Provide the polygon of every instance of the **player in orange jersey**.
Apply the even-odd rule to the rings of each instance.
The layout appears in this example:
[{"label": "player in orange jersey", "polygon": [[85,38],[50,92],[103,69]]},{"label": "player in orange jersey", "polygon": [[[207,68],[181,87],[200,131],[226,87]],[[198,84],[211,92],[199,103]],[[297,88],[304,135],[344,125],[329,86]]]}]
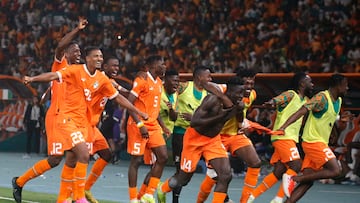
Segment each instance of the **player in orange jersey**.
[{"label": "player in orange jersey", "polygon": [[[76,167],[74,172],[76,178],[75,189],[73,193],[75,200],[80,203],[87,202],[84,191],[86,175],[86,170],[89,158],[89,151],[86,142],[93,143],[93,137],[89,130],[90,122],[88,117],[92,110],[88,104],[96,94],[100,93],[111,99],[114,99],[136,115],[138,114],[147,119],[147,116],[134,107],[126,98],[118,94],[117,90],[113,87],[111,81],[104,74],[97,70],[101,68],[103,57],[101,50],[95,47],[91,47],[86,50],[86,64],[76,65],[72,65],[56,72],[51,72],[32,77],[24,77],[24,84],[32,82],[43,82],[55,80],[64,81],[66,86],[66,93],[71,96],[67,97],[60,105],[59,114],[56,119],[56,127],[60,129],[63,134],[60,139],[56,149],[53,153],[63,153],[70,150],[74,152],[73,154],[67,154],[66,159],[70,162],[76,162]],[[66,196],[59,195],[58,202],[66,202]]]},{"label": "player in orange jersey", "polygon": [[[26,183],[28,181],[41,175],[52,168],[58,166],[62,159],[63,155],[61,154],[51,153],[54,151],[53,147],[56,146],[56,131],[53,130],[54,126],[55,117],[58,113],[59,108],[58,105],[58,101],[64,97],[62,88],[63,84],[53,81],[51,86],[51,90],[52,94],[51,103],[46,115],[45,122],[48,147],[48,158],[37,162],[22,175],[18,177],[14,177],[12,181],[13,189],[13,196],[16,202],[21,202],[22,196],[22,189]],[[73,30],[67,34],[59,41],[58,45],[55,50],[55,56],[54,61],[52,65],[52,71],[54,72],[59,70],[71,64],[76,64],[80,63],[81,52],[78,44],[72,41],[78,33],[80,31],[84,29],[88,23],[86,19],[79,18],[79,23],[77,27]]]},{"label": "player in orange jersey", "polygon": [[162,129],[166,129],[162,122],[158,122],[160,107],[162,84],[160,77],[163,77],[166,68],[163,57],[156,55],[147,57],[145,64],[147,72],[136,77],[131,91],[128,98],[130,102],[133,102],[136,107],[149,115],[149,119],[146,121],[141,120],[136,116],[130,114],[131,116],[128,120],[127,127],[128,143],[127,148],[128,152],[131,156],[131,159],[128,172],[129,190],[130,202],[140,202],[137,198],[137,172],[139,167],[142,162],[144,153],[146,147],[150,148],[157,158],[151,169],[151,176],[147,187],[145,193],[140,199],[144,202],[155,202],[153,195],[159,181],[168,158],[166,146],[162,133]]},{"label": "player in orange jersey", "polygon": [[[110,98],[106,94],[107,90],[105,88],[102,90],[93,91],[91,100],[88,100],[88,104],[91,110],[89,115],[90,125],[90,133],[93,137],[93,142],[89,145],[92,146],[92,154],[96,153],[100,156],[95,162],[87,179],[85,185],[85,193],[87,200],[91,203],[96,203],[98,202],[93,196],[90,190],[92,186],[96,181],[101,174],[106,165],[111,161],[112,155],[110,148],[106,139],[97,127],[98,122],[107,102],[114,102],[119,103],[118,100],[109,100]],[[113,78],[117,75],[119,68],[119,60],[114,57],[109,57],[104,65],[104,72],[109,78]],[[123,92],[123,88],[114,81],[112,81],[113,85],[116,86],[116,89]],[[108,90],[113,88],[107,87]],[[111,136],[114,135],[110,131]]]}]

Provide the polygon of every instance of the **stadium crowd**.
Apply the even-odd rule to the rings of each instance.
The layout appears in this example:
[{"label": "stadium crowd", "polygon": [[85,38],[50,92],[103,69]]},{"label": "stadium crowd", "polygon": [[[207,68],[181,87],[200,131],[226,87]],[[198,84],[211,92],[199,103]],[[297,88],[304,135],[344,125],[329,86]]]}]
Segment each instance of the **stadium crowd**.
[{"label": "stadium crowd", "polygon": [[156,53],[168,58],[167,65],[181,72],[191,72],[192,63],[212,66],[216,72],[233,72],[237,67],[252,68],[259,72],[290,72],[301,70],[312,72],[360,72],[360,46],[359,31],[360,7],[357,1],[345,0],[296,0],[292,1],[272,0],[166,0],[135,0],[131,1],[99,0],[74,0],[70,1],[60,0],[49,1],[43,0],[1,0],[0,27],[1,38],[0,61],[0,73],[18,76],[32,75],[49,70],[56,45],[63,35],[75,27],[79,13],[89,19],[89,26],[78,39],[80,45],[100,45],[104,53],[115,54],[121,61],[121,70],[123,74],[136,69],[140,60],[150,53]]}]

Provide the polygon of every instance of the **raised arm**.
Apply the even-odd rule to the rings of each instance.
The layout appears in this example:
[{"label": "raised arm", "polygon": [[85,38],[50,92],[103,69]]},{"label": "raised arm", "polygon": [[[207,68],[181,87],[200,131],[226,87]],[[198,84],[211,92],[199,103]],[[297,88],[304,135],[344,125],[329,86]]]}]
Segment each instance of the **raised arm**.
[{"label": "raised arm", "polygon": [[129,95],[129,90],[127,90],[127,89],[123,87],[119,84],[113,79],[110,80],[112,84],[119,92],[119,93],[125,97],[128,97]]},{"label": "raised arm", "polygon": [[235,115],[235,113],[234,108],[230,108],[224,109],[220,107],[221,108],[218,112],[217,114],[209,116],[209,112],[210,112],[217,108],[219,104],[219,101],[216,95],[207,95],[209,96],[205,97],[203,101],[199,107],[197,108],[192,117],[190,125],[193,127],[202,126],[206,125],[211,126],[211,125],[219,122],[224,120],[228,120],[231,116]]},{"label": "raised arm", "polygon": [[32,82],[49,82],[54,80],[58,80],[59,79],[59,75],[55,72],[46,72],[48,73],[43,73],[39,75],[30,77],[31,76],[25,76],[23,80],[24,84],[26,85]]},{"label": "raised arm", "polygon": [[207,82],[202,84],[202,86],[209,92],[210,92],[218,97],[222,100],[224,107],[225,108],[229,108],[233,106],[234,105],[232,101],[222,92],[217,84],[212,82]]},{"label": "raised arm", "polygon": [[69,44],[75,37],[77,33],[81,30],[85,28],[88,23],[88,22],[85,18],[81,17],[79,17],[79,23],[77,27],[70,32],[65,35],[59,42],[55,50],[55,58],[60,61],[63,56],[65,48],[69,45]]},{"label": "raised arm", "polygon": [[306,114],[308,111],[308,109],[304,106],[303,105],[300,109],[290,116],[286,122],[278,129],[280,130],[284,130],[290,125],[296,121],[302,116]]},{"label": "raised arm", "polygon": [[147,114],[142,112],[135,107],[130,101],[120,94],[119,94],[113,99],[124,108],[128,109],[128,112],[131,114],[129,115],[134,114],[136,118],[137,117],[136,115],[142,116],[141,117],[145,120],[149,119]]}]

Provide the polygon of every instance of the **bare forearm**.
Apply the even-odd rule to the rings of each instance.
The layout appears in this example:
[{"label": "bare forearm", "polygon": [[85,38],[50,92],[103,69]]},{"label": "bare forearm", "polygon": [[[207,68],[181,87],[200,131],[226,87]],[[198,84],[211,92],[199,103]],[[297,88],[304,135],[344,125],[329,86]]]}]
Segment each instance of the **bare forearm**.
[{"label": "bare forearm", "polygon": [[178,112],[177,112],[173,109],[169,109],[169,117],[171,121],[176,121],[178,116]]},{"label": "bare forearm", "polygon": [[136,116],[137,117],[138,112],[139,114],[139,110],[127,99],[121,95],[119,94],[115,99],[115,101],[119,104],[124,108],[128,109],[129,114],[132,115],[132,114]]},{"label": "bare forearm", "polygon": [[70,42],[74,39],[76,35],[80,30],[77,26],[75,29],[74,29],[70,32],[65,35],[60,41],[58,45],[58,48],[62,50],[64,50]]},{"label": "bare forearm", "polygon": [[220,113],[215,116],[210,117],[205,114],[203,115],[205,116],[197,117],[193,117],[191,120],[191,126],[198,126],[205,125],[205,124],[210,126],[219,122],[222,122],[223,120],[227,120],[234,115],[234,111],[230,110],[228,110]]},{"label": "bare forearm", "polygon": [[157,120],[162,129],[164,129],[166,127],[161,117],[159,115],[157,119]]},{"label": "bare forearm", "polygon": [[219,88],[218,88],[216,83],[208,82],[209,83],[204,83],[203,86],[208,92],[210,92],[215,95],[221,99],[225,108],[229,108],[229,107],[233,106],[233,104],[231,100],[223,93],[221,92]]},{"label": "bare forearm", "polygon": [[298,111],[291,115],[288,119],[288,120],[279,128],[283,130],[296,121],[302,116],[306,114],[308,111],[308,110],[305,106],[301,107]]},{"label": "bare forearm", "polygon": [[57,73],[55,72],[46,72],[48,73],[44,73],[36,76],[30,77],[29,78],[30,81],[28,82],[48,82],[59,79],[59,77]]}]

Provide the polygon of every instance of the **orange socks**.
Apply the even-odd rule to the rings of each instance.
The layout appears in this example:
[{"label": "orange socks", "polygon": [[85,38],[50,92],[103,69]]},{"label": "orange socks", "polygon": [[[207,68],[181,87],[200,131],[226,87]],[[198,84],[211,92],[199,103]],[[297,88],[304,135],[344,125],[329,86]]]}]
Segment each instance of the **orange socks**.
[{"label": "orange socks", "polygon": [[105,159],[99,158],[95,161],[95,162],[87,179],[85,185],[85,190],[90,190],[93,185],[101,174],[103,170],[106,166],[109,163],[104,160]]},{"label": "orange socks", "polygon": [[289,168],[288,168],[286,172],[285,173],[289,175],[292,175],[293,176],[298,174],[293,170]]},{"label": "orange socks", "polygon": [[88,164],[87,164],[79,162],[76,163],[75,172],[75,191],[73,191],[74,195],[75,198],[73,199],[77,200],[85,197],[85,187],[87,168]]},{"label": "orange socks", "polygon": [[67,198],[71,196],[72,190],[73,189],[72,187],[74,183],[74,174],[75,168],[72,168],[64,164],[61,174],[60,186],[59,191],[57,202],[64,202]]},{"label": "orange socks", "polygon": [[226,193],[218,192],[214,192],[213,200],[212,203],[224,203],[224,201],[226,197]]},{"label": "orange socks", "polygon": [[16,183],[21,187],[23,187],[27,181],[28,181],[41,175],[47,171],[51,169],[51,167],[49,164],[47,159],[42,159],[44,160],[41,160],[36,163],[30,168],[21,176],[17,179]]},{"label": "orange socks", "polygon": [[262,182],[257,188],[252,191],[252,194],[255,198],[259,196],[273,186],[278,180],[274,174],[272,173],[271,173],[265,177]]},{"label": "orange socks", "polygon": [[285,195],[284,192],[282,184],[281,184],[277,193],[276,197],[283,198],[284,198]]},{"label": "orange socks", "polygon": [[137,199],[137,187],[129,187],[128,189],[130,200],[130,201],[136,199]]},{"label": "orange socks", "polygon": [[156,189],[158,184],[160,181],[160,179],[155,177],[150,177],[149,184],[148,182],[148,187],[146,189],[145,193],[148,194],[153,195]]},{"label": "orange socks", "polygon": [[260,168],[248,168],[247,171],[244,181],[244,185],[240,201],[240,203],[246,202],[251,193],[256,186],[258,178],[258,175],[260,171]]},{"label": "orange socks", "polygon": [[141,199],[141,198],[145,193],[147,186],[147,185],[143,183],[141,186],[140,190],[137,195],[137,199]]},{"label": "orange socks", "polygon": [[206,175],[204,180],[203,181],[200,186],[200,190],[198,194],[197,201],[197,203],[201,203],[205,202],[209,195],[211,191],[213,186],[216,182],[216,181],[211,178],[207,175]]},{"label": "orange socks", "polygon": [[169,179],[168,179],[162,184],[161,189],[161,191],[165,193],[167,193],[171,191],[172,191],[172,190],[169,185]]}]

